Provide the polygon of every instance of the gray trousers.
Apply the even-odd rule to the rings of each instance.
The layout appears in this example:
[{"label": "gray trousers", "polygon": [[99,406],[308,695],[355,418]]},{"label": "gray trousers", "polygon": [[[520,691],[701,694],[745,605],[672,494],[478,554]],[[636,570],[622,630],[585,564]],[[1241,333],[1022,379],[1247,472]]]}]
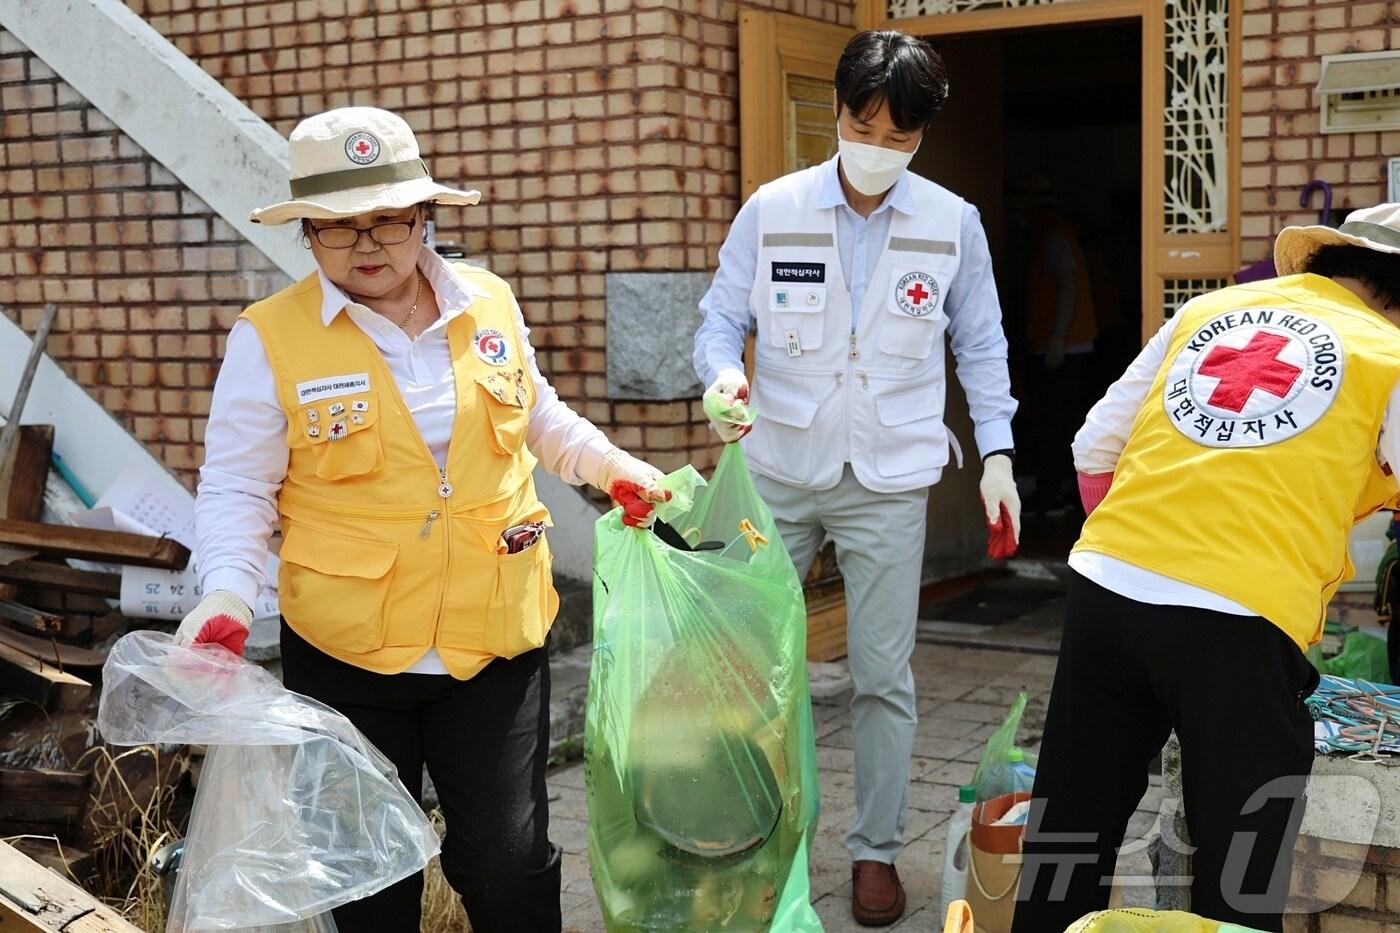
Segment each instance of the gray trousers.
[{"label": "gray trousers", "polygon": [[908,782],[917,719],[915,687],[910,662],[914,646],[926,526],[928,488],[893,494],[871,492],[858,482],[848,464],[837,487],[818,492],[755,475],[758,491],[769,507],[800,576],[804,578],[827,533],[833,538],[846,593],[848,660],[854,691],[851,707],[855,762],[856,816],[845,840],[852,859],[892,863],[902,849]]}]

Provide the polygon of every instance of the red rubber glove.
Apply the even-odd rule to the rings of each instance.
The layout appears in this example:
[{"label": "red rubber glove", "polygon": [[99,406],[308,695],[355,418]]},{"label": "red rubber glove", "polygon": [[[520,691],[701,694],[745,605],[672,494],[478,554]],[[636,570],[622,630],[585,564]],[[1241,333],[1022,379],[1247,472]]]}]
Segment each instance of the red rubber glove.
[{"label": "red rubber glove", "polygon": [[1077,476],[1081,500],[1086,516],[1092,512],[1106,496],[1111,486],[1114,473],[1090,474],[1079,472]]},{"label": "red rubber glove", "polygon": [[624,509],[623,522],[632,527],[649,527],[654,520],[653,503],[669,501],[671,493],[656,486],[664,475],[660,470],[618,449],[614,449],[605,458],[598,478],[594,484],[608,493],[611,499]]},{"label": "red rubber glove", "polygon": [[988,556],[997,560],[1007,559],[1015,555],[1018,547],[1018,541],[1011,515],[1006,504],[1000,506],[1000,514],[997,522],[988,522],[989,534],[987,549]]},{"label": "red rubber glove", "polygon": [[217,590],[207,594],[200,602],[182,621],[176,633],[178,643],[189,645],[218,644],[237,655],[242,655],[252,619],[252,612],[242,600],[228,591]]}]

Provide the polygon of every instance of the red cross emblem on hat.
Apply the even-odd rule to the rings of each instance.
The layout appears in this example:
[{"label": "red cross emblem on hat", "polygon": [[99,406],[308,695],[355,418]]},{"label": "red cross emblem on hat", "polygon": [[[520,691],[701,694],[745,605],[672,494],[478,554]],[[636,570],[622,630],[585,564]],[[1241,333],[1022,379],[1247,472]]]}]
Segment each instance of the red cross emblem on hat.
[{"label": "red cross emblem on hat", "polygon": [[1245,347],[1237,348],[1221,345],[1215,346],[1206,356],[1198,370],[1201,375],[1216,377],[1220,380],[1208,400],[1209,405],[1238,413],[1242,412],[1256,389],[1284,399],[1304,370],[1277,357],[1290,344],[1289,338],[1275,333],[1261,331],[1255,333]]},{"label": "red cross emblem on hat", "polygon": [[366,132],[358,132],[353,134],[346,140],[345,151],[348,158],[358,164],[364,165],[374,162],[380,154],[380,144],[377,138]]}]

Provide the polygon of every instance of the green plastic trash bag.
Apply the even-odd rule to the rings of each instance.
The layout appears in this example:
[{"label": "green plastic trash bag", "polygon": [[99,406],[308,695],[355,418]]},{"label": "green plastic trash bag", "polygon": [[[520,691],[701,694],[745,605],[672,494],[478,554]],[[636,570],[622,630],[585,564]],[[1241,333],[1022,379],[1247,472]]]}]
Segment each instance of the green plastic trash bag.
[{"label": "green plastic trash bag", "polygon": [[821,925],[809,902],[807,843],[816,826],[818,803],[815,749],[805,663],[806,617],[801,585],[768,509],[756,493],[739,445],[728,445],[708,486],[689,466],[665,480],[674,498],[658,515],[690,550],[668,544],[651,531],[625,527],[618,509],[598,520],[595,533],[594,643],[585,732],[590,867],[602,913],[609,931],[820,931]]},{"label": "green plastic trash bag", "polygon": [[1321,673],[1344,678],[1365,680],[1374,683],[1387,683],[1390,679],[1389,663],[1385,641],[1361,631],[1353,630],[1344,635],[1342,651],[1334,656],[1315,663]]},{"label": "green plastic trash bag", "polygon": [[1008,793],[1030,792],[1037,758],[1014,744],[1028,699],[1027,692],[1021,691],[1011,705],[1003,722],[988,740],[971,783],[977,787],[977,801],[990,800]]}]

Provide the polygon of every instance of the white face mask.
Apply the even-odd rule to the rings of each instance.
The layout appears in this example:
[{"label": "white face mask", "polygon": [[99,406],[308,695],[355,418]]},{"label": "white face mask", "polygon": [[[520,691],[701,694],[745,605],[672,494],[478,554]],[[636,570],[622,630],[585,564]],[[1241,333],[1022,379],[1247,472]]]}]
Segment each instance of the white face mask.
[{"label": "white face mask", "polygon": [[849,183],[860,193],[869,196],[879,195],[889,190],[909,164],[917,150],[906,152],[846,140],[841,137],[838,129],[840,164]]}]

